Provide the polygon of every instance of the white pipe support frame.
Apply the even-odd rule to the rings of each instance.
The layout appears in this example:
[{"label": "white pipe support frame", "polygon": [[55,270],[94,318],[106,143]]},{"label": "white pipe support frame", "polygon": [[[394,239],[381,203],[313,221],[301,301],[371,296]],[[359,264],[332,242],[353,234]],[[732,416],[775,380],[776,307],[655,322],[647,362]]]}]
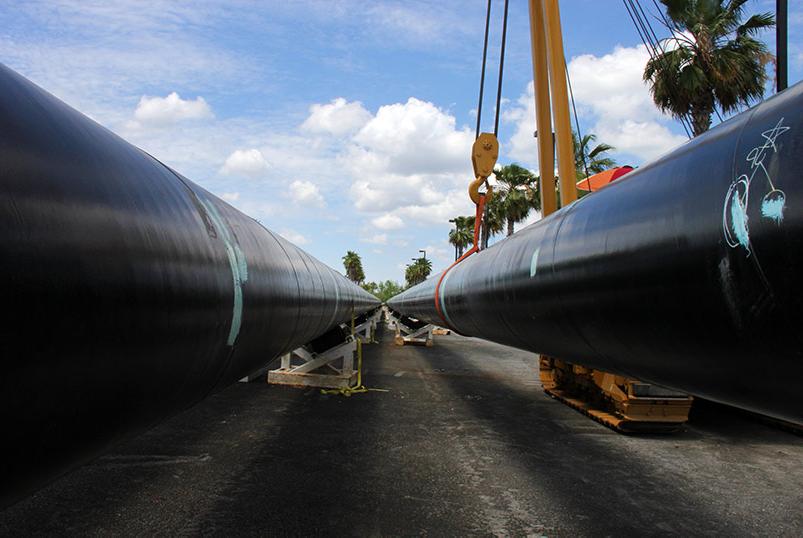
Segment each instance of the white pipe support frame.
[{"label": "white pipe support frame", "polygon": [[[354,360],[357,349],[357,341],[354,336],[348,336],[346,341],[320,353],[312,353],[303,346],[282,356],[280,368],[268,372],[268,383],[298,386],[328,388],[346,388],[356,385],[358,371],[354,367]],[[324,368],[331,373],[315,372]]]},{"label": "white pipe support frame", "polygon": [[433,338],[433,331],[436,327],[430,323],[417,329],[409,328],[396,317],[389,313],[390,323],[393,324],[395,331],[394,343],[400,347],[406,344],[419,345],[423,345],[427,347],[432,347],[434,343]]},{"label": "white pipe support frame", "polygon": [[377,310],[373,315],[364,322],[354,328],[354,336],[362,341],[363,344],[370,343],[377,343],[376,336],[376,330],[378,322],[381,320],[382,314],[382,310]]}]

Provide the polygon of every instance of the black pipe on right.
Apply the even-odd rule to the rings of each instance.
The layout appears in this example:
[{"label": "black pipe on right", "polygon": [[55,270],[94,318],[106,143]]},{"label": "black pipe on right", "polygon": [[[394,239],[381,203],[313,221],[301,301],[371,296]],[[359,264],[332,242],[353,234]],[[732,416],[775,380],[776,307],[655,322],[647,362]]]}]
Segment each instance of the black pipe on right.
[{"label": "black pipe on right", "polygon": [[475,336],[595,368],[618,373],[790,421],[803,423],[803,329],[800,322],[803,302],[803,84],[798,84],[615,182],[458,264],[445,275],[438,290],[439,309],[434,302],[439,274],[391,299],[388,305],[399,313]]}]

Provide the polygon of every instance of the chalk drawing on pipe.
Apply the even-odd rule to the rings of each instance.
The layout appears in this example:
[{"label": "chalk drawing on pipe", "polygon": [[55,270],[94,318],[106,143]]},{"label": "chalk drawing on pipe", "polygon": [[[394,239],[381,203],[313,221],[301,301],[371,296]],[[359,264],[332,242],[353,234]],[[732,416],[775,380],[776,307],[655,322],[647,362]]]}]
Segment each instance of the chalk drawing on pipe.
[{"label": "chalk drawing on pipe", "polygon": [[236,238],[230,231],[228,226],[213,203],[205,199],[200,200],[208,212],[210,218],[218,233],[218,238],[223,241],[232,275],[233,293],[233,303],[230,330],[226,345],[233,346],[241,329],[243,306],[243,293],[242,286],[248,279],[248,270],[245,256],[237,243]]},{"label": "chalk drawing on pipe", "polygon": [[757,175],[766,180],[767,193],[761,199],[761,216],[770,220],[779,226],[782,222],[786,203],[786,197],[784,192],[776,187],[765,164],[766,158],[773,153],[777,153],[778,149],[776,143],[778,137],[791,129],[783,124],[784,118],[781,118],[774,127],[762,133],[763,144],[750,150],[745,160],[750,164],[750,175],[742,174],[732,182],[726,194],[723,210],[723,229],[726,242],[732,248],[742,247],[749,258],[752,253],[750,238],[748,210],[749,204],[750,188]]}]

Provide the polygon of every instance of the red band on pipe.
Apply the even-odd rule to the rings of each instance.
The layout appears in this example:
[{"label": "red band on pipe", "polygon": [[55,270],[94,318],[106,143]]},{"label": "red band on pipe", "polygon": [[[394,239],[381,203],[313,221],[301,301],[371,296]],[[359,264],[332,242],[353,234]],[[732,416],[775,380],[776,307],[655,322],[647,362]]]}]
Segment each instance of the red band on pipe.
[{"label": "red band on pipe", "polygon": [[479,203],[476,205],[476,209],[473,240],[473,246],[442,273],[435,288],[434,298],[436,311],[446,327],[456,331],[447,321],[441,309],[439,297],[439,293],[440,287],[446,275],[452,268],[472,254],[479,250],[479,235],[484,208],[486,195],[481,194]]}]

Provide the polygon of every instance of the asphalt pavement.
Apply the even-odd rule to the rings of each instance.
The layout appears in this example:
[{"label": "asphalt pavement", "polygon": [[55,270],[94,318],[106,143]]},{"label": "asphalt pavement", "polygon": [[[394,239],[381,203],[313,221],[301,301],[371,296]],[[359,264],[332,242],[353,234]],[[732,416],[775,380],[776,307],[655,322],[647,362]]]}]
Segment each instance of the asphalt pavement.
[{"label": "asphalt pavement", "polygon": [[365,385],[388,390],[346,397],[320,394],[317,390],[266,385],[264,381],[237,384],[65,476],[0,514],[0,535],[30,535],[415,536],[803,536],[803,438],[765,424],[729,408],[703,402],[693,412],[691,423],[680,434],[622,436],[546,396],[540,387],[536,357],[530,353],[458,335],[436,336],[435,347],[395,347],[390,332],[380,332],[382,343],[365,347]]}]

